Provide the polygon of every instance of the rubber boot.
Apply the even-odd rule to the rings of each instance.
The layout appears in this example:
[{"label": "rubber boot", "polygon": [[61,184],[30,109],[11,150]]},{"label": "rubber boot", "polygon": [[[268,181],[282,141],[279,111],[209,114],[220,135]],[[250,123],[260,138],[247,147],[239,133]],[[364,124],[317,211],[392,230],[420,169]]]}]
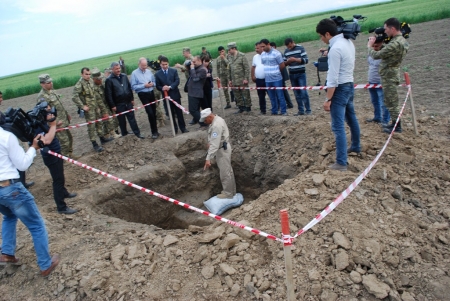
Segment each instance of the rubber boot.
[{"label": "rubber boot", "polygon": [[[395,124],[395,123],[393,120],[392,123],[386,127],[383,128],[383,132],[387,133],[391,133],[393,128],[394,128]],[[401,122],[401,120],[399,120],[396,127],[394,132],[399,133],[403,132],[402,131]]]},{"label": "rubber boot", "polygon": [[96,152],[100,152],[103,151],[103,147],[98,145],[96,141],[92,141],[92,143],[93,147]]}]

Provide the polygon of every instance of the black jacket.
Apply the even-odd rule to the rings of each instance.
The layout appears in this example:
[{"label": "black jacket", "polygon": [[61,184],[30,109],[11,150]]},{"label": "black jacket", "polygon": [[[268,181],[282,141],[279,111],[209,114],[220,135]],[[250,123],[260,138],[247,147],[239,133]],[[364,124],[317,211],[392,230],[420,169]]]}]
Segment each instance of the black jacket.
[{"label": "black jacket", "polygon": [[176,100],[177,100],[181,99],[181,95],[178,88],[180,81],[177,70],[173,68],[169,67],[168,70],[168,75],[166,76],[163,71],[162,69],[158,70],[155,74],[156,84],[156,88],[160,91],[161,91],[163,97],[164,97],[164,93],[162,90],[163,86],[167,85],[171,87],[171,89],[167,92],[171,99]]},{"label": "black jacket", "polygon": [[203,89],[207,76],[207,69],[202,65],[200,66],[193,68],[195,69],[190,69],[190,77],[188,85],[188,96],[199,98],[203,98],[204,96]]},{"label": "black jacket", "polygon": [[126,74],[120,73],[120,78],[112,74],[106,79],[105,84],[105,97],[108,104],[110,108],[114,108],[117,104],[124,103],[130,103],[134,99],[130,83]]}]

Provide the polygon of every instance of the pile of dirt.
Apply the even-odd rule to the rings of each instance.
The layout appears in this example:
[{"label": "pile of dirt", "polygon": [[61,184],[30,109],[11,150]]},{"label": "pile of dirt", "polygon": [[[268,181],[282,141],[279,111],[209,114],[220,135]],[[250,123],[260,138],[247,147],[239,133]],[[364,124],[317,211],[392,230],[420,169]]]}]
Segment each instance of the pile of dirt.
[{"label": "pile of dirt", "polygon": [[[77,198],[69,200],[69,205],[81,211],[71,217],[56,214],[49,173],[39,156],[28,173],[28,179],[37,182],[31,189],[48,228],[51,253],[61,253],[62,261],[47,280],[39,275],[30,235],[19,222],[17,255],[25,263],[21,266],[0,268],[0,300],[282,300],[286,298],[284,263],[282,244],[187,210],[69,163],[64,164],[68,190],[80,194]],[[411,46],[404,64],[411,76],[418,120],[419,135],[414,135],[409,104],[404,115],[404,132],[394,136],[384,154],[367,177],[339,207],[309,231],[295,239],[293,255],[295,287],[298,300],[422,300],[445,300],[450,293],[449,206],[450,186],[449,110],[447,100],[449,75],[447,61],[437,50],[447,46],[443,37],[450,22],[446,20],[412,25]],[[316,91],[310,91],[313,115],[294,117],[296,105],[287,117],[258,115],[258,100],[253,90],[253,111],[248,114],[235,114],[226,109],[225,118],[230,129],[233,152],[232,162],[238,189],[246,197],[243,205],[224,214],[227,218],[280,237],[279,209],[289,208],[292,234],[298,231],[334,199],[364,170],[380,151],[387,138],[378,125],[364,123],[373,113],[367,90],[358,90],[355,96],[355,105],[361,128],[363,151],[360,156],[349,156],[349,172],[328,171],[327,167],[335,159],[334,138],[330,128],[330,117],[321,109],[324,96]],[[168,124],[159,130],[163,137],[155,141],[127,136],[105,145],[105,152],[98,154],[93,152],[85,129],[74,129],[76,155],[82,155],[81,162],[176,199],[201,207],[203,201],[221,191],[218,169],[203,171],[207,133],[191,125],[189,133],[172,137]],[[354,41],[357,51],[355,83],[366,83],[367,73],[366,34]],[[75,109],[70,99],[71,88],[58,90],[64,97],[64,106],[75,116]],[[36,95],[14,100],[15,105],[30,109],[35,100]],[[150,133],[144,110],[136,112],[139,125],[144,133]],[[320,42],[304,43],[312,62]],[[315,84],[314,70],[311,63],[308,67],[308,84]],[[214,100],[215,112],[222,115],[219,102]],[[406,96],[406,89],[399,89],[400,100]],[[73,124],[83,121],[74,117]]]}]

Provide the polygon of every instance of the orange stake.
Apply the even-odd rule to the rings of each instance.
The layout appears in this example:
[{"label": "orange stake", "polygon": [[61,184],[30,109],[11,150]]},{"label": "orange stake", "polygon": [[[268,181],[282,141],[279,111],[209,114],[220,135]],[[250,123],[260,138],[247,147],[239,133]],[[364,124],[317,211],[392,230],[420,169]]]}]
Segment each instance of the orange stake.
[{"label": "orange stake", "polygon": [[286,272],[287,299],[288,301],[292,301],[296,300],[294,289],[293,277],[292,262],[291,250],[292,246],[292,241],[290,235],[290,231],[288,214],[287,209],[282,209],[284,210],[280,210],[280,215],[282,231],[283,235],[284,247],[284,252]]},{"label": "orange stake", "polygon": [[[417,127],[416,116],[414,103],[413,101],[412,90],[410,90],[409,96],[410,100],[411,109],[412,113],[412,120],[415,134],[418,135],[419,135]],[[406,84],[410,87],[408,88],[411,89],[411,84],[410,78],[408,72],[405,72],[404,75]]]},{"label": "orange stake", "polygon": [[172,131],[174,137],[176,136],[173,122],[173,118],[172,113],[171,106],[169,98],[168,93],[165,89],[164,91],[164,95],[167,106],[167,108],[169,116],[169,121],[171,125]]}]

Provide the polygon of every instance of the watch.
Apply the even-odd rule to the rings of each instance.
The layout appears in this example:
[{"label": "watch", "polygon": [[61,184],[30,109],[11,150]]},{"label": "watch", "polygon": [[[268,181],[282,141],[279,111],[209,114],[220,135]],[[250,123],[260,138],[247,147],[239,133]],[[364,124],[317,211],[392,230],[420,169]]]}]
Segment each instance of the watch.
[{"label": "watch", "polygon": [[331,97],[330,99],[326,97],[325,100],[327,102],[331,101]]}]

